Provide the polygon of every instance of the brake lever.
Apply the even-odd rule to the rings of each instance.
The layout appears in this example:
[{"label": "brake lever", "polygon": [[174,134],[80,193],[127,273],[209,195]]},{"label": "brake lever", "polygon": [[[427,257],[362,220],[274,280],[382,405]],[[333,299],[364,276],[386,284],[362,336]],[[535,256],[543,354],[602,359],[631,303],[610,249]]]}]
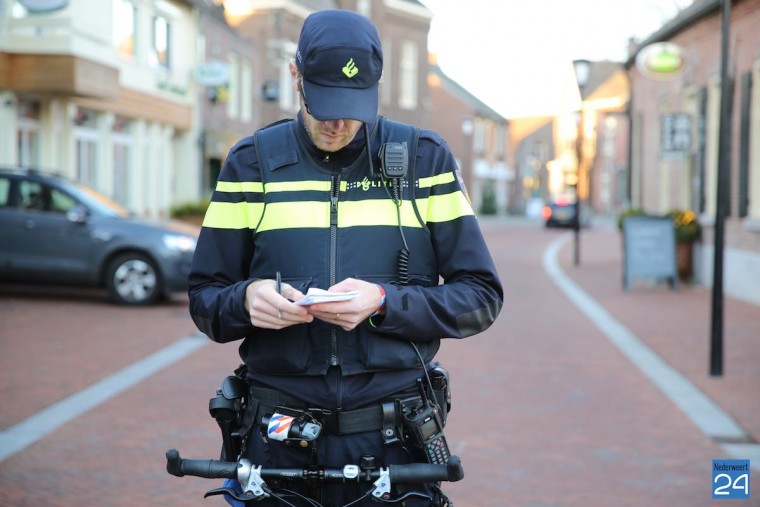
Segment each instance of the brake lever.
[{"label": "brake lever", "polygon": [[204,494],[204,498],[220,495],[228,495],[236,499],[241,501],[245,501],[251,499],[240,492],[232,488],[224,487],[220,487],[208,491]]},{"label": "brake lever", "polygon": [[380,468],[380,476],[373,484],[373,488],[369,491],[375,500],[384,503],[395,503],[400,502],[408,498],[413,497],[422,498],[432,502],[433,499],[428,495],[418,492],[411,491],[390,500],[391,484],[389,468]]},{"label": "brake lever", "polygon": [[373,483],[373,487],[371,491],[372,496],[378,499],[387,498],[390,493],[391,485],[389,469],[387,468],[379,468],[380,475],[377,480]]},{"label": "brake lever", "polygon": [[227,494],[238,500],[245,502],[248,501],[257,501],[270,496],[269,491],[264,481],[261,476],[261,466],[255,467],[251,467],[247,460],[242,460],[242,472],[247,475],[245,491],[241,489],[238,482],[232,479],[228,479],[223,486],[206,492],[204,498],[211,496]]}]

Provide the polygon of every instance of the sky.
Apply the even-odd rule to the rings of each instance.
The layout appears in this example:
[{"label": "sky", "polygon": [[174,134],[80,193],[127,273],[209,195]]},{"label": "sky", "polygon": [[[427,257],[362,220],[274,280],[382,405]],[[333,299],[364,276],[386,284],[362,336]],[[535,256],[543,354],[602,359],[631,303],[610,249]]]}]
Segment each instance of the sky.
[{"label": "sky", "polygon": [[626,61],[629,38],[645,39],[669,20],[681,9],[689,5],[690,0],[420,0],[433,14],[428,42],[429,51],[436,53],[438,64],[444,73],[464,87],[471,93],[506,118],[549,115],[568,107],[565,93],[567,81],[574,82],[572,59]]}]

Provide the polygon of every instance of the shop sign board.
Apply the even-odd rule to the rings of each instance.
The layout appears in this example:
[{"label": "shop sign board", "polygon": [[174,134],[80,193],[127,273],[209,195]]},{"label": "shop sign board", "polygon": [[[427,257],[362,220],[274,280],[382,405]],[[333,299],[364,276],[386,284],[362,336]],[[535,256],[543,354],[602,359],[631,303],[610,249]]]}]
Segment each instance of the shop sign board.
[{"label": "shop sign board", "polygon": [[673,288],[677,287],[678,281],[675,233],[672,220],[668,217],[643,217],[633,216],[623,219],[624,264],[623,269],[623,283],[625,290],[630,292],[634,279],[648,279],[656,282],[665,281]]}]

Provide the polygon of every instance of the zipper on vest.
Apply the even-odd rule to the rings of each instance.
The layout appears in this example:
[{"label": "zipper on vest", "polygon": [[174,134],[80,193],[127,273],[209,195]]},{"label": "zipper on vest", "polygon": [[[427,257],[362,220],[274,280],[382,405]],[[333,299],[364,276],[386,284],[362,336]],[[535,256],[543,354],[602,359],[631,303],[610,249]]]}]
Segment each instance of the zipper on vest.
[{"label": "zipper on vest", "polygon": [[[334,285],[337,281],[337,237],[338,215],[338,202],[340,186],[340,175],[333,175],[331,178],[331,190],[330,199],[331,203],[330,210],[330,266],[329,268],[330,286]],[[337,330],[334,326],[331,330],[331,351],[330,364],[335,367],[339,364],[338,358],[337,341]]]}]

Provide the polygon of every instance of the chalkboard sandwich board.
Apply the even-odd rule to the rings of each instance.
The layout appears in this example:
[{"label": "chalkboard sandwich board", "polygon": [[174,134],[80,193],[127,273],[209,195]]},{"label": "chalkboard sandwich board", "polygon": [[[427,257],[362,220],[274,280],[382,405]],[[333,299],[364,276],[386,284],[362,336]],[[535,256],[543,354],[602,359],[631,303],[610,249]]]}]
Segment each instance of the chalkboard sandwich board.
[{"label": "chalkboard sandwich board", "polygon": [[624,254],[623,283],[625,290],[631,291],[633,279],[649,279],[657,281],[667,281],[672,288],[677,288],[678,278],[676,261],[675,232],[672,220],[668,217],[632,216],[624,219],[622,223],[623,229]]}]

